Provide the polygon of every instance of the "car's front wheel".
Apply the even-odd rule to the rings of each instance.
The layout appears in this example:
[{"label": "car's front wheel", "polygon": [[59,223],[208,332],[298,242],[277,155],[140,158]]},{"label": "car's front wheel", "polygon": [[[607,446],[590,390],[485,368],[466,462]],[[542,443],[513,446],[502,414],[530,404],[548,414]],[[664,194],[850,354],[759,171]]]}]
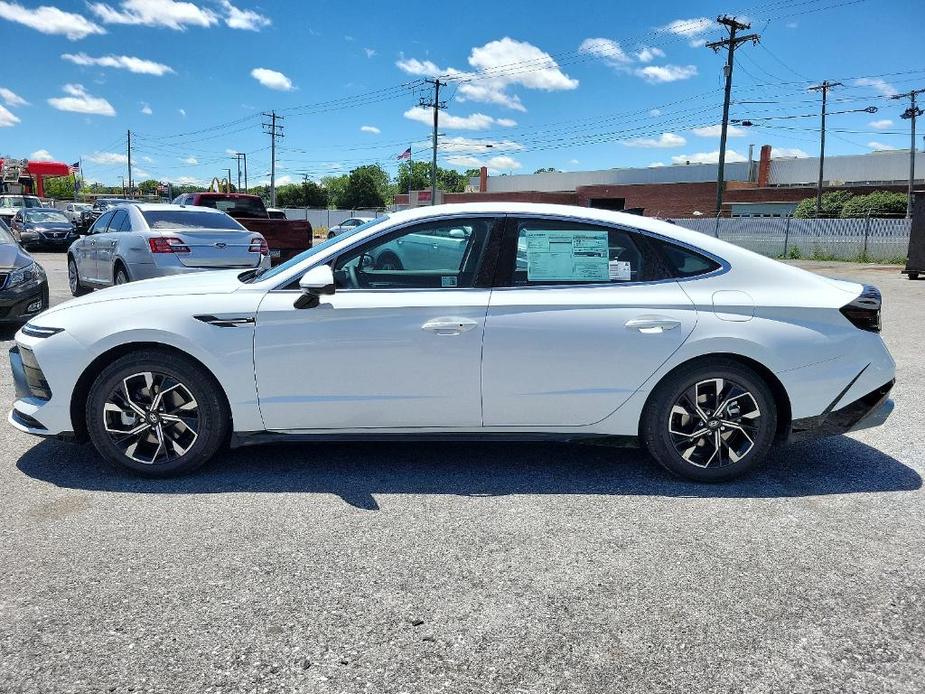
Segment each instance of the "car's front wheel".
[{"label": "car's front wheel", "polygon": [[90,290],[83,285],[80,279],[79,272],[75,261],[73,257],[69,257],[67,265],[68,267],[68,282],[70,291],[75,298],[87,294]]},{"label": "car's front wheel", "polygon": [[92,384],[86,406],[86,420],[90,438],[99,453],[110,462],[149,476],[168,476],[192,471],[210,460],[226,441],[229,434],[230,417],[218,384],[206,370],[191,359],[163,352],[146,350],[124,356],[105,368]]},{"label": "car's front wheel", "polygon": [[744,474],[758,466],[765,458],[773,443],[777,426],[777,409],[771,389],[754,370],[734,360],[726,358],[717,358],[680,368],[671,374],[655,388],[644,412],[641,427],[642,438],[650,453],[659,463],[672,472],[700,482],[715,482],[729,480]]}]

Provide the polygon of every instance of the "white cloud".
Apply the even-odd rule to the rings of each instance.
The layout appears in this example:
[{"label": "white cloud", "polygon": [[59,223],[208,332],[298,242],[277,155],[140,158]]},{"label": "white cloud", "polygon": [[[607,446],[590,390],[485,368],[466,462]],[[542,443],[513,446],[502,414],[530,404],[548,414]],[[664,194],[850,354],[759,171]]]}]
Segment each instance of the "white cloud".
[{"label": "white cloud", "polygon": [[53,161],[55,160],[54,156],[49,153],[46,149],[40,149],[28,155],[30,160],[39,161]]},{"label": "white cloud", "polygon": [[183,164],[190,165],[198,165],[199,163],[197,159],[193,156],[189,156],[181,160]]},{"label": "white cloud", "polygon": [[42,6],[32,9],[26,8],[15,2],[0,1],[0,18],[27,26],[42,33],[56,35],[63,35],[72,40],[78,40],[92,34],[105,34],[106,30],[81,15],[63,11],[55,7],[47,6]]},{"label": "white cloud", "polygon": [[883,119],[870,122],[869,125],[872,128],[879,130],[887,129],[893,125],[893,121],[889,119]]},{"label": "white cloud", "polygon": [[0,127],[12,127],[21,122],[19,118],[5,107],[0,104]]},{"label": "white cloud", "polygon": [[898,93],[897,89],[892,85],[880,78],[861,78],[853,80],[856,86],[867,86],[872,88],[876,91],[885,96],[891,96]]},{"label": "white cloud", "polygon": [[648,165],[648,168],[658,168],[663,167],[666,165],[662,162],[658,161],[659,162],[653,162]]},{"label": "white cloud", "polygon": [[[293,178],[289,175],[280,175],[275,177],[275,182],[276,186],[281,186],[290,184],[293,182]],[[267,180],[267,185],[269,185],[269,177]]]},{"label": "white cloud", "polygon": [[518,161],[510,156],[502,155],[492,157],[487,160],[483,160],[471,155],[454,155],[447,158],[447,162],[457,167],[474,168],[478,168],[482,166],[486,166],[491,174],[496,174],[503,170],[508,171],[516,170],[522,168],[522,164]]},{"label": "white cloud", "polygon": [[84,157],[92,163],[103,165],[116,165],[127,164],[127,155],[119,153],[109,152],[95,152]]},{"label": "white cloud", "polygon": [[28,106],[29,102],[12,91],[8,88],[0,87],[0,99],[2,99],[6,105],[13,107]]},{"label": "white cloud", "polygon": [[141,102],[142,107],[141,109],[141,113],[145,115],[151,115],[153,114],[153,110],[151,109],[150,105],[144,102]]},{"label": "white cloud", "polygon": [[605,38],[588,38],[581,43],[578,50],[581,54],[592,55],[601,59],[606,63],[614,67],[626,65],[633,62],[633,58],[628,55],[622,48],[619,42]]},{"label": "white cloud", "polygon": [[686,144],[686,139],[682,136],[669,132],[661,134],[658,138],[639,138],[622,141],[622,144],[628,147],[649,148],[666,148],[679,147]]},{"label": "white cloud", "polygon": [[576,89],[579,83],[562,72],[557,62],[547,53],[532,44],[505,37],[471,49],[468,62],[475,71],[463,71],[450,67],[442,69],[431,61],[403,57],[395,63],[403,71],[413,75],[422,76],[447,75],[464,81],[459,84],[455,99],[460,102],[474,102],[495,104],[519,111],[526,110],[519,96],[510,92],[511,88],[518,87],[549,92]]},{"label": "white cloud", "polygon": [[272,24],[271,20],[267,17],[251,10],[242,10],[234,6],[227,0],[222,0],[221,5],[226,13],[225,22],[228,27],[234,29],[254,31],[258,31]]},{"label": "white cloud", "polygon": [[136,57],[111,55],[98,57],[92,57],[83,52],[75,54],[62,53],[61,58],[81,66],[96,66],[127,70],[133,73],[160,76],[170,73],[174,73],[173,69],[166,65],[156,62]]},{"label": "white cloud", "polygon": [[866,144],[871,149],[877,151],[891,151],[899,149],[894,146],[888,144],[882,143],[875,141],[871,141]]},{"label": "white cloud", "polygon": [[364,48],[364,51],[367,57],[367,58],[371,58],[375,56],[378,52],[374,49],[370,48]]},{"label": "white cloud", "polygon": [[777,158],[808,158],[810,155],[804,151],[798,148],[774,147],[772,150],[772,157]]},{"label": "white cloud", "polygon": [[237,155],[237,150],[229,148],[225,149],[225,154],[229,156],[234,157]]},{"label": "white cloud", "polygon": [[211,10],[202,8],[192,3],[175,0],[123,0],[117,9],[105,3],[99,2],[89,4],[90,10],[106,24],[140,25],[167,28],[182,31],[188,26],[210,27],[218,23],[216,13]]},{"label": "white cloud", "polygon": [[687,19],[677,19],[657,29],[657,31],[668,33],[684,38],[688,39],[689,44],[694,47],[704,46],[705,40],[701,37],[713,27],[714,21],[706,17],[698,17]]},{"label": "white cloud", "polygon": [[662,66],[651,65],[634,70],[635,74],[640,77],[651,83],[665,83],[688,79],[697,75],[698,71],[695,65],[678,66],[678,65],[667,64]]},{"label": "white cloud", "polygon": [[133,176],[135,181],[144,180],[151,178],[151,174],[147,171],[143,169],[136,166],[137,167],[133,167]]},{"label": "white cloud", "polygon": [[653,117],[657,117],[661,115],[662,113],[663,112],[659,109],[656,108],[649,110],[648,114]]},{"label": "white cloud", "polygon": [[[722,126],[718,123],[717,125],[705,126],[693,128],[691,132],[700,137],[720,137]],[[731,125],[727,125],[727,137],[744,137],[747,133],[745,129]]]},{"label": "white cloud", "polygon": [[104,98],[91,96],[81,84],[66,84],[61,89],[69,96],[63,97],[50,98],[46,101],[55,109],[63,111],[96,115],[115,116],[116,112],[112,105]]},{"label": "white cloud", "polygon": [[181,176],[177,178],[176,183],[180,185],[200,185],[201,181],[197,178],[192,176]]},{"label": "white cloud", "polygon": [[785,26],[789,29],[795,29],[799,26],[798,22],[794,21],[790,21],[792,22],[787,22]]},{"label": "white cloud", "polygon": [[516,127],[518,121],[508,118],[496,118],[495,121],[496,124],[502,127]]},{"label": "white cloud", "polygon": [[142,156],[142,160],[150,164],[155,163],[155,160],[148,156]]},{"label": "white cloud", "polygon": [[381,130],[377,127],[368,125],[364,125],[360,127],[360,131],[364,132],[377,135],[381,133]]},{"label": "white cloud", "polygon": [[464,137],[445,137],[440,139],[438,146],[438,150],[446,152],[463,153],[487,153],[493,150],[501,150],[512,151],[525,149],[522,144],[509,140],[472,139]]},{"label": "white cloud", "polygon": [[[719,150],[711,152],[703,152],[691,154],[684,154],[671,157],[673,163],[678,164],[707,164],[718,163],[719,155]],[[733,150],[727,148],[725,160],[728,163],[746,162],[747,158]]]},{"label": "white cloud", "polygon": [[636,57],[640,62],[645,63],[650,62],[656,58],[663,58],[667,55],[661,48],[644,46],[635,53]]},{"label": "white cloud", "polygon": [[178,108],[178,112],[184,119],[187,115],[185,109],[181,108],[179,110]]},{"label": "white cloud", "polygon": [[286,91],[290,91],[294,89],[292,81],[282,73],[277,71],[265,68],[256,68],[251,71],[251,76],[264,86],[273,90]]},{"label": "white cloud", "polygon": [[572,165],[576,165],[580,163],[580,161],[576,159],[570,159],[568,163]]},{"label": "white cloud", "polygon": [[[510,128],[510,124],[517,124],[507,119],[497,119],[481,113],[474,113],[467,116],[457,116],[444,112],[440,116],[439,122],[440,128],[463,130],[485,130],[490,128],[494,125],[499,125]],[[403,115],[407,119],[430,125],[433,123],[433,114],[431,110],[417,105],[406,111]]]}]

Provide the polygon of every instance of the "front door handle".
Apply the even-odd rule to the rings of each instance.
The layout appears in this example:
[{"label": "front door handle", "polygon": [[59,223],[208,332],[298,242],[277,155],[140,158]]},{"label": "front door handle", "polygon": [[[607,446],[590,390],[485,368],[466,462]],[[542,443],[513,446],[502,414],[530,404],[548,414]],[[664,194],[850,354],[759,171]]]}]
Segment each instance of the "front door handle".
[{"label": "front door handle", "polygon": [[632,319],[625,323],[626,329],[636,330],[644,334],[657,334],[679,327],[681,323],[679,320],[668,318],[654,316],[656,317],[648,317]]},{"label": "front door handle", "polygon": [[432,319],[424,323],[420,328],[438,335],[457,335],[469,331],[477,326],[479,322],[463,317],[442,317]]}]

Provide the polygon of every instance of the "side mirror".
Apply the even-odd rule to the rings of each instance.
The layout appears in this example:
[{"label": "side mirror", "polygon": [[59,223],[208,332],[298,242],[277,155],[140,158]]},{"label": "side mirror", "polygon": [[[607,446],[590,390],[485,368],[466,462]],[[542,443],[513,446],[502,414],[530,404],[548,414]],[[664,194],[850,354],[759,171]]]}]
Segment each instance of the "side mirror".
[{"label": "side mirror", "polygon": [[300,280],[299,284],[302,294],[294,303],[295,308],[301,309],[306,308],[312,308],[318,305],[320,296],[326,294],[334,294],[335,290],[333,273],[329,265],[320,265],[306,272]]},{"label": "side mirror", "polygon": [[456,228],[458,229],[453,229],[449,231],[449,237],[457,239],[464,239],[468,238],[469,234],[465,230]]}]

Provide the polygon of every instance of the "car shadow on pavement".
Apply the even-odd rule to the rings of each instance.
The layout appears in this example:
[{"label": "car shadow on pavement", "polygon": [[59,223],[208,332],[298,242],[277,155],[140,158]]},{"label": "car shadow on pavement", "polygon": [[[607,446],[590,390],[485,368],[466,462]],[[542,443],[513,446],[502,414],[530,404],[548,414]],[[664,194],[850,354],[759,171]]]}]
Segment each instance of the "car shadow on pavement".
[{"label": "car shadow on pavement", "polygon": [[356,508],[378,510],[374,494],[446,494],[476,496],[534,494],[647,495],[674,497],[732,498],[771,498],[918,490],[923,478],[907,465],[852,438],[842,436],[777,449],[762,469],[738,481],[713,485],[693,483],[667,474],[642,451],[589,445],[484,443],[335,443],[289,444],[242,448],[221,453],[210,465],[190,475],[169,479],[142,478],[106,465],[89,445],[80,446],[45,439],[20,457],[17,467],[28,476],[65,488],[128,493],[193,494],[232,492],[297,492],[334,494]]}]

